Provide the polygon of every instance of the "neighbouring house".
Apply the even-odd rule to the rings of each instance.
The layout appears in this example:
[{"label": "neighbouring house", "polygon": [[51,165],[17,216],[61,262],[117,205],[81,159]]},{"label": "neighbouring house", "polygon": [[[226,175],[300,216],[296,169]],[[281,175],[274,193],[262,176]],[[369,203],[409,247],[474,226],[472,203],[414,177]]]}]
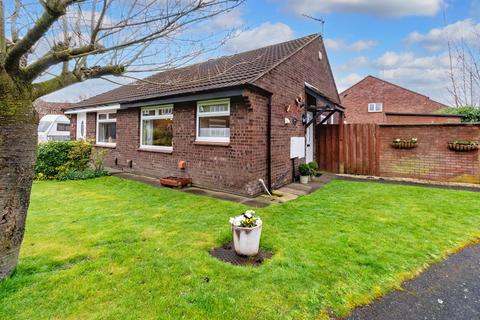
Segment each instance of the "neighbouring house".
[{"label": "neighbouring house", "polygon": [[436,114],[439,110],[447,107],[446,105],[432,100],[428,97],[397,85],[378,78],[373,76],[368,76],[340,94],[341,104],[346,108],[345,117],[345,123],[386,123],[409,124],[446,123],[457,123],[461,122],[461,115],[452,115]]},{"label": "neighbouring house", "polygon": [[36,111],[37,111],[40,120],[41,119],[47,115],[63,115],[64,110],[72,105],[72,103],[66,102],[51,102],[40,99],[37,99],[33,104]]},{"label": "neighbouring house", "polygon": [[96,140],[96,147],[108,150],[107,165],[126,171],[155,177],[178,176],[191,176],[194,185],[245,195],[253,196],[263,192],[259,179],[263,179],[268,188],[276,188],[291,182],[297,173],[298,163],[315,159],[314,127],[331,121],[333,115],[337,113],[336,121],[341,121],[343,112],[321,35],[314,34],[306,37],[181,68],[158,73],[143,80],[129,84],[80,102],[65,111],[71,118],[71,139],[91,138]]}]

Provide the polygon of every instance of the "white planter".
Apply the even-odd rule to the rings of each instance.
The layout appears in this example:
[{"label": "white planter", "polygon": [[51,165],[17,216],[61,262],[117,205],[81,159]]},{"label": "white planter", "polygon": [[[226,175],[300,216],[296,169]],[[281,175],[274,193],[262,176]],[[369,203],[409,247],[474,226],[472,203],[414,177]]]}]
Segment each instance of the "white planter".
[{"label": "white planter", "polygon": [[235,226],[232,226],[234,248],[237,254],[247,256],[254,256],[258,254],[262,229],[262,225],[251,228],[247,228]]},{"label": "white planter", "polygon": [[303,184],[308,184],[309,180],[309,176],[300,176],[300,183]]}]

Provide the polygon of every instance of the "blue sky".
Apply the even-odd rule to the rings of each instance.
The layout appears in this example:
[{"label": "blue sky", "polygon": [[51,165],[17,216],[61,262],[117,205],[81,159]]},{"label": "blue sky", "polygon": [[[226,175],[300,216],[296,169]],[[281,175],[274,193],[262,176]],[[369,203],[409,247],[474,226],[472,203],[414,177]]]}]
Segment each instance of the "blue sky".
[{"label": "blue sky", "polygon": [[[288,40],[321,31],[321,24],[306,18],[300,14],[305,13],[325,20],[324,37],[337,85],[340,92],[369,74],[374,75],[404,86],[446,103],[451,103],[448,91],[448,61],[446,53],[446,34],[455,40],[461,38],[474,43],[474,35],[480,35],[480,0],[390,0],[247,0],[246,4],[224,16],[217,17],[213,23],[217,26],[228,28],[237,28],[236,37],[232,39],[222,48],[210,55],[216,56],[229,54]],[[49,97],[48,100],[78,100],[78,96],[87,97],[112,88],[112,84],[100,79],[66,89]]]}]

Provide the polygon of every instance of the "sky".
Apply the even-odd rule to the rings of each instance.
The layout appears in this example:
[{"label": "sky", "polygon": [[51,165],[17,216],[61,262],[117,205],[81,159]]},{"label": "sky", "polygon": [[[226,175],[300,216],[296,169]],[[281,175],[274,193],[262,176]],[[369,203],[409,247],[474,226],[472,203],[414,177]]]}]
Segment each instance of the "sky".
[{"label": "sky", "polygon": [[[421,93],[446,104],[453,104],[448,91],[448,71],[449,63],[446,38],[450,37],[454,40],[465,39],[473,42],[476,35],[480,35],[480,0],[302,0],[247,0],[245,4],[234,10],[209,22],[217,28],[236,29],[235,36],[215,52],[210,52],[208,58],[231,54],[297,38],[314,33],[322,33],[339,92],[346,89],[368,75],[373,75]],[[45,98],[51,101],[77,101],[81,98],[89,97],[114,88],[114,84],[103,80],[92,80],[64,89]],[[305,14],[325,20],[325,24],[302,16]]]}]

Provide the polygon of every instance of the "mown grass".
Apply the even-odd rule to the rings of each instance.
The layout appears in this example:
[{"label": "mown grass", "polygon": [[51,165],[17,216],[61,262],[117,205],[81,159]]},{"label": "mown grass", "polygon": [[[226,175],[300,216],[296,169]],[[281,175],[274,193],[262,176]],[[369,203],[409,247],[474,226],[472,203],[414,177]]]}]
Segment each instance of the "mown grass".
[{"label": "mown grass", "polygon": [[304,319],[325,318],[327,314],[346,315],[356,305],[367,303],[446,255],[450,251],[480,236],[480,193],[367,183],[334,181],[315,193],[285,204],[275,205],[257,211],[264,221],[262,245],[275,253],[274,257],[259,268],[234,266],[220,262],[209,256],[209,249],[230,239],[228,218],[246,209],[241,205],[164,189],[158,189],[138,183],[108,177],[85,181],[59,182],[38,182],[34,184],[26,235],[17,271],[11,278],[0,283],[0,319]]}]

